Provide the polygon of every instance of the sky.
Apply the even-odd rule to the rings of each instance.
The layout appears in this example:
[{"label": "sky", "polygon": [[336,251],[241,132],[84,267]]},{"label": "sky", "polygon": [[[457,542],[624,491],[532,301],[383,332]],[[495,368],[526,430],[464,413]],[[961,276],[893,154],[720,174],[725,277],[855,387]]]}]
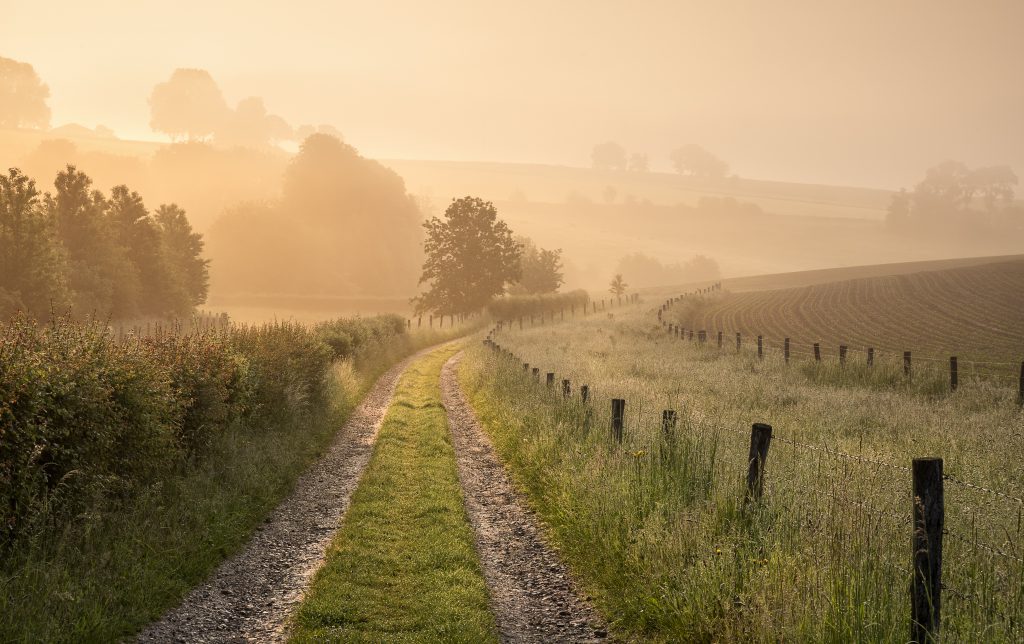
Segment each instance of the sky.
[{"label": "sky", "polygon": [[699,1],[522,0],[515,2],[432,0],[241,2],[236,0],[0,2],[0,55],[31,63],[51,89],[52,124],[108,125],[124,138],[157,138],[149,127],[148,94],[177,67],[199,67],[211,72],[231,104],[254,94],[293,125],[331,123],[364,154],[372,157],[529,162],[585,166],[594,143],[611,140],[649,156],[653,170],[669,170],[668,152],[684,143],[699,143],[730,163],[733,171],[743,177],[893,188],[916,183],[926,168],[948,158],[974,165],[1009,164],[1024,176],[1024,3],[1019,0]]}]

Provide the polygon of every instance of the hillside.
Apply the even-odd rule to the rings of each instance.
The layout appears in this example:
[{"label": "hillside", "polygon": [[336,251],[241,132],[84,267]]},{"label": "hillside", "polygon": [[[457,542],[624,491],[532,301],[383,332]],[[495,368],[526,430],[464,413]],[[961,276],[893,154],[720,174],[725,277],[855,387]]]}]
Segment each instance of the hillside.
[{"label": "hillside", "polygon": [[[809,351],[813,342],[821,342],[823,353],[834,354],[841,343],[854,350],[871,347],[890,352],[915,351],[921,356],[944,360],[953,354],[965,359],[1017,363],[1024,357],[1024,258],[1018,257],[1004,261],[986,261],[982,258],[948,262],[946,267],[934,271],[935,263],[867,267],[726,281],[724,294],[685,301],[671,312],[669,319],[691,329],[723,330],[729,335],[739,331],[748,336],[763,335],[772,347],[778,347],[786,336],[791,338],[794,351]],[[832,275],[837,280],[805,286],[738,292],[761,285],[792,283],[821,279]],[[890,274],[845,279],[839,276],[867,275],[874,270]]]}]

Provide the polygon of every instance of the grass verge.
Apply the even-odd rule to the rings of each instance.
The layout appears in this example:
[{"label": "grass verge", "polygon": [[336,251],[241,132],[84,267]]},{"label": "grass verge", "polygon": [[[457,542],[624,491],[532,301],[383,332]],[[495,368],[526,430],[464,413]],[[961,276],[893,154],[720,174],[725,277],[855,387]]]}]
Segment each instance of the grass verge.
[{"label": "grass verge", "polygon": [[459,349],[450,343],[414,363],[403,376],[378,436],[375,452],[346,514],[345,521],[296,616],[293,641],[426,641],[473,642],[496,641],[496,629],[463,503],[444,409],[440,401],[439,375],[444,362]]}]

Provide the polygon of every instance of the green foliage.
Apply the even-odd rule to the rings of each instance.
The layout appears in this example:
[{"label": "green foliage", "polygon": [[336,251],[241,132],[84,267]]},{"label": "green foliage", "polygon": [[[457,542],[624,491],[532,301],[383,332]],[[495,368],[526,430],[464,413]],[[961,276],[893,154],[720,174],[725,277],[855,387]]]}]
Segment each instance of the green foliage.
[{"label": "green foliage", "polygon": [[335,358],[354,357],[359,347],[381,342],[398,335],[404,334],[406,330],[406,320],[400,316],[395,314],[388,314],[365,319],[361,318],[347,319],[343,318],[318,324],[315,329],[318,335],[331,349]]},{"label": "green foliage", "polygon": [[443,315],[474,312],[483,309],[494,296],[504,294],[506,284],[520,279],[519,249],[507,224],[498,218],[494,205],[479,198],[467,196],[453,201],[444,214],[444,220],[434,216],[424,224],[428,235],[423,247],[426,257],[420,282],[429,284],[426,292],[414,299],[417,312],[432,311]]},{"label": "green foliage", "polygon": [[154,215],[149,212],[139,194],[122,185],[114,188],[108,200],[100,191],[91,191],[92,179],[69,164],[54,180],[55,193],[41,199],[33,181],[14,168],[0,180],[0,294],[0,319],[6,319],[17,310],[26,311],[37,318],[46,318],[52,310],[62,314],[67,307],[80,319],[88,316],[124,319],[139,316],[184,316],[207,298],[208,260],[202,259],[203,244],[201,236],[193,231],[183,211],[175,205],[161,206]]},{"label": "green foliage", "polygon": [[[0,330],[0,508],[0,546],[10,543],[30,528],[64,521],[97,497],[127,496],[200,458],[204,450],[235,424],[257,434],[287,419],[311,417],[326,407],[329,397],[327,373],[333,360],[350,358],[365,347],[388,342],[405,331],[393,317],[326,323],[315,331],[291,322],[240,328],[227,332],[115,342],[104,328],[96,324],[81,325],[64,318],[43,326],[20,315]],[[324,329],[345,330],[348,334],[344,346],[324,339]]]},{"label": "green foliage", "polygon": [[545,294],[539,295],[512,295],[496,298],[489,303],[487,307],[489,313],[495,320],[513,320],[523,316],[578,310],[583,313],[590,300],[589,296],[585,290],[576,290],[566,293]]},{"label": "green foliage", "polygon": [[509,288],[509,292],[515,294],[544,294],[556,292],[564,281],[561,258],[561,249],[550,250],[537,247],[533,241],[526,237],[520,237],[516,240],[520,247],[520,279]]},{"label": "green foliage", "polygon": [[50,95],[49,88],[40,79],[32,65],[0,56],[0,127],[7,128],[34,127],[49,129],[50,109],[46,102]]},{"label": "green foliage", "polygon": [[[44,210],[34,181],[13,167],[6,175],[0,175],[0,290],[7,294],[0,303],[19,304],[37,315],[44,315],[54,308],[65,306],[67,296],[65,255],[55,240],[53,220]],[[10,310],[0,310],[0,316],[11,314]]]}]

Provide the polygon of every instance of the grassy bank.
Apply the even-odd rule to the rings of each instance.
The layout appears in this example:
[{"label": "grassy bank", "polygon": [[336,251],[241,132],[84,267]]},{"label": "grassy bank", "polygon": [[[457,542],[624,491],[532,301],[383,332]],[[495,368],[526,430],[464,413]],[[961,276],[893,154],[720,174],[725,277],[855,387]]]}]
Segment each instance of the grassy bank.
[{"label": "grassy bank", "polygon": [[0,641],[109,641],[128,636],[174,605],[225,557],[239,549],[266,515],[290,492],[296,478],[324,451],[336,431],[380,373],[416,349],[446,338],[440,334],[409,334],[386,321],[335,323],[329,343],[317,331],[293,325],[242,328],[227,334],[114,343],[98,329],[72,325],[51,328],[7,327],[0,338],[0,387],[4,393],[0,416],[3,441],[0,486],[6,500],[0,586]]},{"label": "grassy bank", "polygon": [[296,617],[294,641],[446,641],[477,642],[496,640],[495,625],[487,604],[487,594],[464,508],[444,410],[440,401],[439,377],[442,365],[459,347],[448,344],[414,363],[402,378],[381,429],[372,459],[354,496],[341,529],[328,551],[326,565],[319,571]]},{"label": "grassy bank", "polygon": [[[909,630],[909,568],[911,527],[911,457],[942,455],[947,473],[943,614],[945,636],[956,641],[1021,641],[1024,612],[1024,566],[1021,562],[1020,499],[1024,481],[1019,468],[1024,420],[1010,388],[975,381],[952,394],[924,386],[885,388],[873,378],[851,377],[837,368],[786,367],[779,356],[757,357],[671,339],[649,317],[633,314],[612,321],[598,318],[499,334],[498,341],[522,358],[515,364],[479,347],[469,351],[461,374],[469,396],[501,456],[554,533],[562,552],[620,633],[657,641],[906,641]],[[752,422],[770,422],[776,429],[768,461],[765,503],[744,506],[743,491]],[[573,397],[567,401],[523,373],[522,361],[571,381]],[[626,399],[625,438],[621,446],[610,438],[610,398]],[[671,433],[662,431],[661,411],[674,408],[680,418]],[[582,405],[577,392],[580,384],[590,385],[590,403]],[[961,480],[1011,495],[1006,497],[963,485]]]}]

